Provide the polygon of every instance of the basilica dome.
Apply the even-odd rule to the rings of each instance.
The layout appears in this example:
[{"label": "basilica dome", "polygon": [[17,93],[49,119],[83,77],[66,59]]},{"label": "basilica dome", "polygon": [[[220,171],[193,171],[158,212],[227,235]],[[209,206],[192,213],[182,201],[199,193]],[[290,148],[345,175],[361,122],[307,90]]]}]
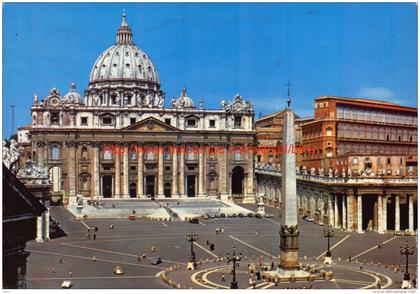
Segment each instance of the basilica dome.
[{"label": "basilica dome", "polygon": [[105,50],[96,61],[92,68],[89,81],[90,84],[94,84],[104,82],[123,80],[142,81],[148,84],[160,84],[156,68],[149,56],[135,45],[132,40],[132,35],[131,28],[127,25],[126,16],[124,13],[123,19],[116,36],[116,44]]},{"label": "basilica dome", "polygon": [[194,102],[191,98],[187,96],[186,88],[184,87],[182,90],[181,96],[175,101],[174,106],[177,108],[195,108]]}]

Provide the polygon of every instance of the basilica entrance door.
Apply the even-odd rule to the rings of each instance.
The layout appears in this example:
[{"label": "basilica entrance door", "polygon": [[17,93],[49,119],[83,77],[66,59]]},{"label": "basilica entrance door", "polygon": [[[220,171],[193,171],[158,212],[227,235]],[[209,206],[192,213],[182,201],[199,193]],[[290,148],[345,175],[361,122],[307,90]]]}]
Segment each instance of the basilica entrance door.
[{"label": "basilica entrance door", "polygon": [[136,198],[136,193],[137,187],[136,183],[131,183],[129,189],[130,198]]},{"label": "basilica entrance door", "polygon": [[146,193],[147,197],[151,197],[154,198],[155,194],[155,176],[151,175],[147,176],[146,177]]},{"label": "basilica entrance door", "polygon": [[187,178],[187,196],[190,197],[195,197],[195,185],[196,177],[193,175],[188,175]]},{"label": "basilica entrance door", "polygon": [[165,183],[164,188],[164,192],[165,198],[170,198],[171,196],[171,184],[169,183]]},{"label": "basilica entrance door", "polygon": [[103,197],[106,198],[111,198],[112,196],[112,176],[103,176],[102,179],[102,185]]}]

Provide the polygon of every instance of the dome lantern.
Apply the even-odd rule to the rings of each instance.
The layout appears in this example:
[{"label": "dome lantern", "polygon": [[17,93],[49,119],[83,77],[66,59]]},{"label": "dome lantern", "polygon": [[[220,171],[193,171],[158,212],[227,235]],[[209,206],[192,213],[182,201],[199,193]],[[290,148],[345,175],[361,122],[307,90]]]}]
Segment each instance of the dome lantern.
[{"label": "dome lantern", "polygon": [[117,44],[133,44],[132,39],[132,34],[131,29],[128,25],[127,21],[126,20],[126,15],[127,14],[123,13],[123,17],[122,22],[119,28],[118,29],[116,36],[116,40]]}]

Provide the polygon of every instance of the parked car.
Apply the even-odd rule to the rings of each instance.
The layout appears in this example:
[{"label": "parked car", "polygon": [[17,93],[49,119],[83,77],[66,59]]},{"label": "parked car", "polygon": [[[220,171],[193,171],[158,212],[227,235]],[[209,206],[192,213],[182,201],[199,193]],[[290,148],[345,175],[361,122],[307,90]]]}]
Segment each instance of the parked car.
[{"label": "parked car", "polygon": [[221,218],[225,218],[226,216],[226,214],[224,213],[222,213],[220,214]]},{"label": "parked car", "polygon": [[199,222],[199,220],[197,218],[193,218],[188,221],[191,223],[198,224]]},{"label": "parked car", "polygon": [[256,213],[255,216],[255,218],[262,218],[262,215],[260,213]]},{"label": "parked car", "polygon": [[216,218],[220,218],[220,213],[216,213],[215,216]]},{"label": "parked car", "polygon": [[115,266],[114,269],[114,274],[118,275],[122,275],[124,274],[123,270],[121,266]]},{"label": "parked car", "polygon": [[61,287],[62,288],[67,288],[67,289],[72,287],[73,285],[71,281],[66,280],[62,282]]},{"label": "parked car", "polygon": [[243,213],[238,213],[238,217],[243,218],[244,217]]},{"label": "parked car", "polygon": [[255,216],[253,212],[252,214],[251,212],[247,214],[248,217],[253,218]]},{"label": "parked car", "polygon": [[157,265],[161,263],[162,263],[161,257],[156,257],[152,259],[151,264],[152,265]]},{"label": "parked car", "polygon": [[233,213],[232,216],[233,218],[237,218],[237,214],[235,213]]},{"label": "parked car", "polygon": [[208,219],[209,217],[208,213],[207,215],[206,213],[204,216],[204,219]]}]

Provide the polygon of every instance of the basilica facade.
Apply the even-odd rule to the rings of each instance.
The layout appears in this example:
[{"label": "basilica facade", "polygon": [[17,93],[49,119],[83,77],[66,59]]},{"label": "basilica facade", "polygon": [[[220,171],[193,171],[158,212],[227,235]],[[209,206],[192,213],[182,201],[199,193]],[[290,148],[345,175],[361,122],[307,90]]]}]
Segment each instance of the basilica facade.
[{"label": "basilica facade", "polygon": [[92,67],[88,86],[83,95],[79,94],[75,84],[71,84],[69,92],[62,96],[57,88],[51,89],[49,95],[42,100],[36,95],[31,109],[32,123],[19,129],[18,134],[22,163],[29,159],[42,167],[48,168],[52,185],[52,199],[66,204],[74,202],[78,194],[95,198],[167,198],[206,197],[225,200],[232,199],[243,202],[254,202],[254,157],[252,152],[243,152],[244,147],[254,145],[256,135],[253,129],[254,112],[252,103],[237,94],[231,99],[222,99],[219,109],[205,109],[203,98],[196,102],[188,96],[185,87],[178,98],[172,98],[170,107],[165,107],[165,92],[161,89],[157,71],[149,56],[134,44],[131,30],[124,15],[117,32],[115,44],[103,51]]}]

